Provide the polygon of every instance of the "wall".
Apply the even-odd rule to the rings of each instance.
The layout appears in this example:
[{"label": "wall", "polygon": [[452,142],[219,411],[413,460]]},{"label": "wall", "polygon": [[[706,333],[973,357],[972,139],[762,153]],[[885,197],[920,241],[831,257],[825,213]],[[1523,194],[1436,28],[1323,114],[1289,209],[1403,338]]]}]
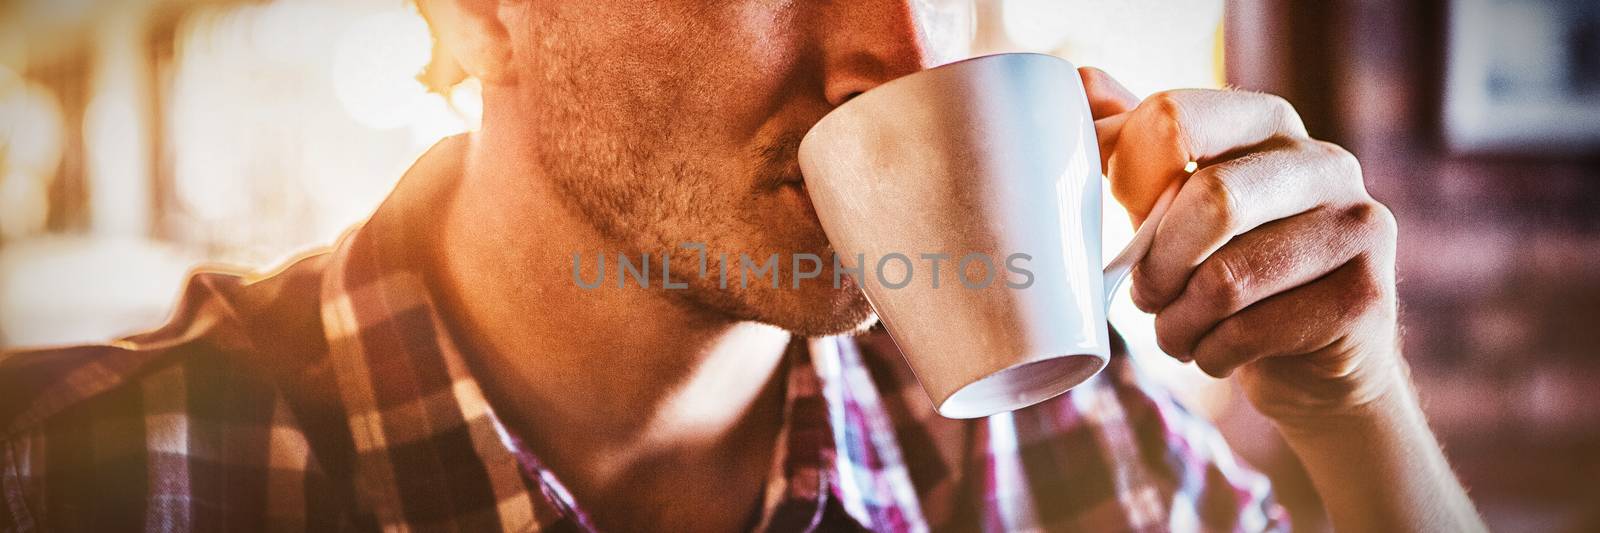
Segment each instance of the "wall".
[{"label": "wall", "polygon": [[[1600,447],[1600,396],[1592,393],[1600,382],[1600,152],[1593,149],[1552,156],[1528,152],[1460,153],[1446,149],[1440,126],[1448,3],[1375,0],[1324,2],[1237,0],[1229,4],[1229,81],[1242,87],[1284,93],[1301,111],[1314,134],[1347,146],[1362,160],[1370,192],[1394,210],[1401,228],[1398,262],[1404,346],[1432,424],[1475,500],[1496,530],[1593,531],[1600,525],[1593,503],[1600,500]],[[1293,465],[1277,467],[1294,477]]]}]

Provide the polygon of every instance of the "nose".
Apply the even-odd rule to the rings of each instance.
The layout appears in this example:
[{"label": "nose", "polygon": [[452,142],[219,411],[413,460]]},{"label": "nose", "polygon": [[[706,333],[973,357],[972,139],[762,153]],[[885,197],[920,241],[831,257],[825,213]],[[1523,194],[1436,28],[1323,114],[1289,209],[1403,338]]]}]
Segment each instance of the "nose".
[{"label": "nose", "polygon": [[836,0],[829,3],[822,30],[822,62],[825,96],[830,105],[837,106],[874,87],[891,80],[926,68],[927,57],[912,4],[915,0]]}]

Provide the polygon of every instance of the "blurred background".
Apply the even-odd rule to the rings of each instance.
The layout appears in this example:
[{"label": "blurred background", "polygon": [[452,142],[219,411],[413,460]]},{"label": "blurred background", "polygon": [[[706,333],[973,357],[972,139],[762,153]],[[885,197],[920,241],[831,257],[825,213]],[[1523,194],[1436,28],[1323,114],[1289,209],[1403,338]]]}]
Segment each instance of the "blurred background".
[{"label": "blurred background", "polygon": [[[1107,70],[1142,95],[1167,87],[1231,87],[1280,93],[1296,105],[1314,135],[1343,144],[1361,157],[1371,192],[1394,209],[1401,226],[1399,266],[1405,349],[1434,428],[1492,528],[1508,531],[1600,531],[1600,283],[1600,2],[1580,0],[1336,0],[917,0],[944,30],[960,36],[949,57],[1012,50],[1044,51]],[[440,137],[473,129],[481,112],[477,85],[435,59],[426,24],[404,0],[0,0],[0,348],[102,340],[153,326],[166,317],[186,272],[206,261],[268,269],[283,258],[330,241],[370,212],[414,159]],[[1147,317],[1133,309],[1124,296],[1111,318],[1144,353],[1139,363],[1216,421],[1241,456],[1273,477],[1299,531],[1325,531],[1327,523],[1305,474],[1266,422],[1230,386],[1159,356]],[[1131,232],[1119,209],[1107,209],[1107,248],[1117,249]]]}]

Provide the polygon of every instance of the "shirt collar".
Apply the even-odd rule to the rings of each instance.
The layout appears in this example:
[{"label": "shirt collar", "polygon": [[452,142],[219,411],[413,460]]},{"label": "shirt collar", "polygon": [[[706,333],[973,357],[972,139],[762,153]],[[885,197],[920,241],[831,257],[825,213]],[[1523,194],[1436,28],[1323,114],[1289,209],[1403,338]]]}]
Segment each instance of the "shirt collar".
[{"label": "shirt collar", "polygon": [[[464,151],[464,138],[444,140],[408,171],[393,195],[367,222],[340,238],[322,286],[321,307],[330,354],[355,446],[354,484],[382,527],[497,524],[505,530],[543,529],[563,524],[593,529],[564,486],[496,416],[437,311],[422,275],[405,243],[416,242],[406,214],[424,212],[444,194]],[[792,343],[787,356],[785,417],[758,527],[761,531],[802,531],[816,528],[834,505],[861,528],[919,529],[921,514],[890,423],[852,341],[831,337]]]}]

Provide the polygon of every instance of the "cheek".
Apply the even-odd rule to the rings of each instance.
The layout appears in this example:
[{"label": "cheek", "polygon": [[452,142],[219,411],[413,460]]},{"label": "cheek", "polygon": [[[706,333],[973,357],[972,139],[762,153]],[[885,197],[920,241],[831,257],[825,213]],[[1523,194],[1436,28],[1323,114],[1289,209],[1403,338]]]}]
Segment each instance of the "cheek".
[{"label": "cheek", "polygon": [[630,45],[638,54],[641,76],[639,91],[655,95],[675,121],[695,127],[695,138],[743,143],[758,133],[796,93],[805,90],[799,73],[806,46],[804,32],[798,29],[792,9],[761,0],[742,0],[714,8],[698,8],[695,15],[666,26],[671,28],[655,36],[658,40],[647,46]]},{"label": "cheek", "polygon": [[537,2],[528,8],[529,30],[519,37],[525,56],[540,72],[534,77],[564,82],[590,115],[634,130],[691,131],[694,139],[722,145],[747,140],[778,111],[789,96],[806,85],[797,74],[806,45],[800,12],[788,2],[753,0],[709,3],[698,0],[638,2],[634,0],[595,0],[582,2]]},{"label": "cheek", "polygon": [[547,17],[529,24],[530,32],[519,37],[533,80],[523,97],[536,109],[535,116],[557,160],[573,156],[592,162],[582,174],[589,186],[627,192],[612,202],[626,205],[626,211],[653,219],[680,234],[732,226],[750,229],[744,219],[765,217],[745,211],[766,205],[751,196],[751,175],[758,167],[754,149],[772,137],[805,127],[783,111],[806,84],[796,82],[804,44],[780,13],[755,1],[730,2],[734,7],[700,9],[705,15],[690,19],[657,2],[629,2],[625,5],[596,2],[557,2],[530,8],[530,17]]}]

